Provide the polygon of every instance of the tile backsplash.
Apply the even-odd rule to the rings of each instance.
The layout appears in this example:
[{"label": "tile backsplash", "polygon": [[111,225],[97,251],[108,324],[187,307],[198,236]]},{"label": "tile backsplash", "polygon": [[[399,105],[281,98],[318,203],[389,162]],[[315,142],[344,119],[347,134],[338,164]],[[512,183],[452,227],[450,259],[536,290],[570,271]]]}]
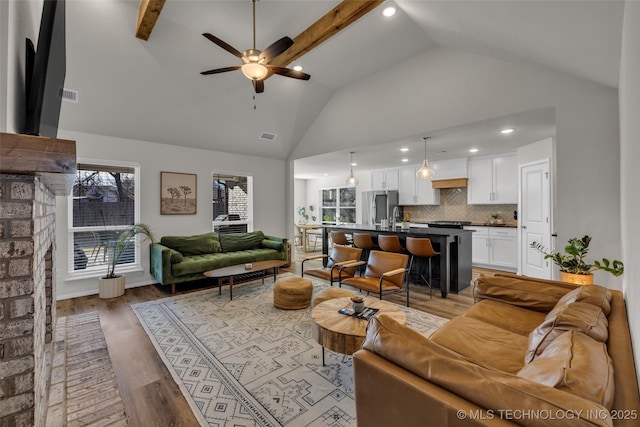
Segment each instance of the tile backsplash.
[{"label": "tile backsplash", "polygon": [[471,205],[467,204],[467,188],[440,189],[440,205],[434,206],[404,206],[404,214],[410,213],[410,221],[423,222],[439,220],[470,221],[476,223],[480,223],[489,222],[490,214],[500,212],[505,223],[511,223],[515,222],[513,217],[514,212],[517,208],[517,204],[487,205]]}]

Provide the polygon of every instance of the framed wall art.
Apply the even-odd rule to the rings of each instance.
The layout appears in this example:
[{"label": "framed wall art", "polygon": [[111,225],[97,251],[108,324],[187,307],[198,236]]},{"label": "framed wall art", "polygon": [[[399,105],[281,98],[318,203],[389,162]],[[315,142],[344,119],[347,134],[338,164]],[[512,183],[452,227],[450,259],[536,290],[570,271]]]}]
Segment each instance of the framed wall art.
[{"label": "framed wall art", "polygon": [[197,175],[195,174],[172,172],[167,172],[161,171],[161,178],[160,211],[161,215],[192,215],[197,213]]}]

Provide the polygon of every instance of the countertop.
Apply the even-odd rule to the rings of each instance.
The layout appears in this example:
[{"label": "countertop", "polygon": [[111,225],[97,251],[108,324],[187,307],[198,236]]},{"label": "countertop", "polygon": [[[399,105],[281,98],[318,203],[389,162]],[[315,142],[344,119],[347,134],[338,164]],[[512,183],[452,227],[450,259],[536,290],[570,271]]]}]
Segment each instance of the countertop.
[{"label": "countertop", "polygon": [[[513,228],[517,228],[517,222],[510,221],[512,222],[506,222],[503,224],[493,224],[485,222],[473,222],[469,225],[477,227],[479,226],[488,227],[500,227]],[[425,228],[428,226],[428,222],[410,221],[411,227],[421,228]]]},{"label": "countertop", "polygon": [[391,232],[400,234],[419,235],[457,236],[473,232],[469,230],[447,228],[439,228],[433,227],[429,228],[423,227],[412,227],[403,230],[400,226],[383,228],[379,226],[375,226],[362,224],[343,224],[339,225],[324,225],[323,228],[362,231]]}]

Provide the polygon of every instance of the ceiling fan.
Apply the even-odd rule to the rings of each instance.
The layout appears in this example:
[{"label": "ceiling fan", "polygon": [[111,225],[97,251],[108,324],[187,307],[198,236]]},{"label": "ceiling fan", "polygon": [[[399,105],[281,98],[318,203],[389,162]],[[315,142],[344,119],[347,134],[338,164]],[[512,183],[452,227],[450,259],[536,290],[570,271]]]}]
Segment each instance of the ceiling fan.
[{"label": "ceiling fan", "polygon": [[253,48],[247,50],[242,53],[227,43],[209,33],[203,33],[203,36],[230,53],[242,60],[242,65],[220,68],[201,72],[202,75],[216,74],[236,70],[241,70],[245,76],[251,80],[256,93],[260,93],[264,92],[264,79],[271,73],[278,74],[284,76],[304,80],[309,80],[311,75],[292,69],[269,64],[270,61],[285,51],[294,44],[293,40],[286,36],[273,43],[263,51],[257,50],[256,45],[255,5],[258,0],[252,0],[253,8]]}]

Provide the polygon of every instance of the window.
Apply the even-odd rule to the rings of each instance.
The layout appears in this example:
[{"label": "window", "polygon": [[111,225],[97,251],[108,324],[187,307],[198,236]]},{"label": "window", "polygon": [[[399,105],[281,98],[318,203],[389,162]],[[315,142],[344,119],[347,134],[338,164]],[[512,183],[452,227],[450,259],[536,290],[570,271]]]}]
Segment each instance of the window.
[{"label": "window", "polygon": [[[121,231],[129,226],[139,222],[138,202],[139,198],[139,166],[121,163],[115,164],[102,164],[98,162],[78,163],[68,210],[69,214],[69,256],[68,263],[70,273],[105,274],[110,252]],[[118,261],[120,272],[123,268],[132,267],[139,268],[139,245],[137,241]]]},{"label": "window", "polygon": [[252,177],[217,173],[212,173],[212,211],[213,227],[214,231],[221,234],[252,231]]},{"label": "window", "polygon": [[355,187],[342,187],[338,188],[330,188],[321,190],[321,196],[322,204],[321,211],[323,223],[329,224],[344,223],[355,223],[356,190]]}]

